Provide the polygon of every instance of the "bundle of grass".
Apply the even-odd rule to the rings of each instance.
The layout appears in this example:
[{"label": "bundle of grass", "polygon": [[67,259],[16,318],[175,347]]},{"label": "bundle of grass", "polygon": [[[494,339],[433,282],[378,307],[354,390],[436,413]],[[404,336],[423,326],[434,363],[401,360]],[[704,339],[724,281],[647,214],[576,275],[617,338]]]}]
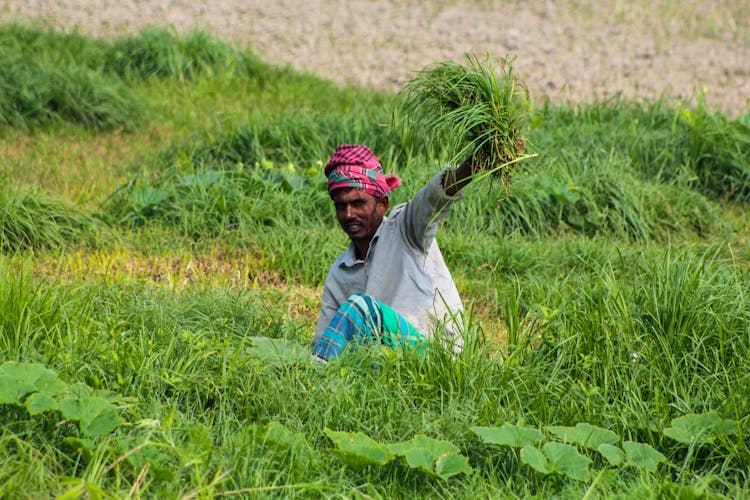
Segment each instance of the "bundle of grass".
[{"label": "bundle of grass", "polygon": [[529,94],[525,84],[513,75],[511,59],[501,59],[497,69],[492,57],[486,56],[484,61],[473,55],[467,55],[467,66],[452,62],[441,62],[427,67],[405,85],[400,93],[402,100],[394,111],[394,125],[401,135],[405,145],[423,144],[427,154],[435,156],[447,155],[449,162],[456,164],[472,156],[475,170],[482,176],[494,174],[507,189],[520,160],[530,157],[524,154],[526,143],[523,134],[530,112]]}]

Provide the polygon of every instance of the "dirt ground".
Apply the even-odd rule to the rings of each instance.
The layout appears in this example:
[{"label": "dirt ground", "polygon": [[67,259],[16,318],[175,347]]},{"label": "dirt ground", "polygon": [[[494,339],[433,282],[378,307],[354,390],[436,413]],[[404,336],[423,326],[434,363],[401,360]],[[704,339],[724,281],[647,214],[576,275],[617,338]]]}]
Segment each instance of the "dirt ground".
[{"label": "dirt ground", "polygon": [[462,62],[465,52],[515,57],[515,73],[526,82],[536,102],[547,96],[554,101],[581,102],[607,98],[620,93],[628,97],[651,99],[660,96],[692,106],[698,94],[704,94],[707,106],[734,116],[750,112],[750,0],[631,0],[563,0],[559,1],[483,0],[273,0],[0,0],[0,22],[36,20],[46,26],[106,37],[133,32],[149,25],[170,26],[179,31],[200,28],[244,48],[249,47],[268,62],[288,64],[341,82],[367,85],[397,91],[416,71],[433,62],[450,59]]}]

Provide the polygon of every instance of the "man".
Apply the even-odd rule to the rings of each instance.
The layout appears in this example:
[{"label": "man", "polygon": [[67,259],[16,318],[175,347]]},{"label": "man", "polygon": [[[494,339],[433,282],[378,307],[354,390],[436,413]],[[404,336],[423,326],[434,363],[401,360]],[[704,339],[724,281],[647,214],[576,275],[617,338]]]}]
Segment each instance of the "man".
[{"label": "man", "polygon": [[395,207],[387,218],[385,214],[389,206],[389,193],[402,183],[396,175],[385,175],[378,159],[367,146],[346,144],[338,147],[325,167],[329,193],[333,201],[339,223],[351,240],[349,247],[333,264],[325,281],[320,313],[312,346],[313,354],[324,361],[339,355],[348,346],[371,343],[380,343],[392,347],[423,344],[432,336],[438,323],[443,323],[454,336],[455,347],[460,349],[462,343],[457,319],[462,309],[461,299],[435,239],[438,223],[447,214],[452,203],[461,197],[459,191],[469,183],[472,173],[472,164],[469,158],[456,169],[448,168],[439,173],[408,202]]}]

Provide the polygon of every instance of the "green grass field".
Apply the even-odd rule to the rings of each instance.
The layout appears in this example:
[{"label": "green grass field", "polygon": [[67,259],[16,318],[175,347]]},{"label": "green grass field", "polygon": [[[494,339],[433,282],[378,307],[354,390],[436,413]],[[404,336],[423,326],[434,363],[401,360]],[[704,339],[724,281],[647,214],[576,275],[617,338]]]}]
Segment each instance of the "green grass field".
[{"label": "green grass field", "polygon": [[749,498],[750,466],[750,112],[732,120],[703,106],[687,108],[617,99],[572,105],[535,101],[527,140],[534,157],[524,161],[509,193],[490,181],[470,185],[437,237],[466,305],[466,350],[456,357],[436,343],[427,354],[372,350],[326,365],[309,362],[306,347],[313,334],[322,282],[331,262],[347,245],[325,189],[322,166],[338,143],[367,143],[404,182],[391,203],[404,202],[444,165],[443,150],[400,137],[390,125],[399,96],[337,85],[266,62],[203,33],[179,35],[157,29],[108,42],[7,24],[0,34],[0,498],[215,498],[219,497],[474,498],[498,497]]}]

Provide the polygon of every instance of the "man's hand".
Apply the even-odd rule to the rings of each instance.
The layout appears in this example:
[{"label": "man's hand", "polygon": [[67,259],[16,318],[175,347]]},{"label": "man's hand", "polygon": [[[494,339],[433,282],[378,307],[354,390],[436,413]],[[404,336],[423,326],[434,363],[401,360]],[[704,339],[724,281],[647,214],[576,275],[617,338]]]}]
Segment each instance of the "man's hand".
[{"label": "man's hand", "polygon": [[462,189],[469,184],[474,173],[473,160],[471,156],[470,156],[464,160],[460,166],[453,170],[447,171],[443,177],[443,188],[448,196],[454,196]]}]

